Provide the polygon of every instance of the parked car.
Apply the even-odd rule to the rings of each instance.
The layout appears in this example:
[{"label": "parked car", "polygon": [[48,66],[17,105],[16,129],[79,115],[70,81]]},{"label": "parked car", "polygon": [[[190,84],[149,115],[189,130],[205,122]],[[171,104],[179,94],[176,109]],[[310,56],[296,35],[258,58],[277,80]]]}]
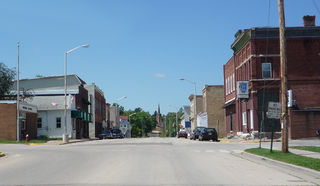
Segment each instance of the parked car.
[{"label": "parked car", "polygon": [[195,128],[191,133],[190,136],[190,140],[194,139],[193,140],[199,139],[198,138],[201,131],[201,129],[206,128],[204,127],[199,127]]},{"label": "parked car", "polygon": [[99,133],[99,137],[98,135],[99,139],[112,139],[113,137],[112,136],[112,132],[108,130],[104,130],[106,131],[102,131],[100,135]]},{"label": "parked car", "polygon": [[186,131],[182,130],[178,132],[178,138],[183,137],[187,139],[188,135]]},{"label": "parked car", "polygon": [[207,140],[218,141],[218,138],[217,133],[215,129],[216,128],[202,128],[199,134],[199,141]]},{"label": "parked car", "polygon": [[112,137],[115,138],[123,138],[124,137],[120,129],[113,129],[112,132]]}]

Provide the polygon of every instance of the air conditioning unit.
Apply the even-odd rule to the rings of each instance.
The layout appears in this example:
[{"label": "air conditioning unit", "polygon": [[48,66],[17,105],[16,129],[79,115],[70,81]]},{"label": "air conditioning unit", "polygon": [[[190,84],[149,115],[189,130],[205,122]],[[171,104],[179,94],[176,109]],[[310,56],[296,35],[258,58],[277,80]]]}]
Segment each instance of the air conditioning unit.
[{"label": "air conditioning unit", "polygon": [[293,102],[292,95],[293,97],[292,93],[293,94],[291,89],[286,92],[288,92],[287,96],[288,94],[288,106],[289,108],[293,107]]}]

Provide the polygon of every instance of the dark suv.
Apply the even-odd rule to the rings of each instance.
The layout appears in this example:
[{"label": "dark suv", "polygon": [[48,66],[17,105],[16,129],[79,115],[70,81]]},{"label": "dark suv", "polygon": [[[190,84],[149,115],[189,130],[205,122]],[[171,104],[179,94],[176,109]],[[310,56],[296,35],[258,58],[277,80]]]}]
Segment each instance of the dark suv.
[{"label": "dark suv", "polygon": [[190,140],[193,139],[194,140],[198,139],[200,133],[203,128],[206,128],[204,127],[199,127],[195,128],[192,132],[190,136]]},{"label": "dark suv", "polygon": [[123,135],[120,129],[113,129],[112,132],[112,137],[115,138],[123,138]]},{"label": "dark suv", "polygon": [[217,132],[216,132],[215,128],[202,128],[199,134],[199,138],[198,136],[199,141],[208,140],[219,141],[218,138]]}]

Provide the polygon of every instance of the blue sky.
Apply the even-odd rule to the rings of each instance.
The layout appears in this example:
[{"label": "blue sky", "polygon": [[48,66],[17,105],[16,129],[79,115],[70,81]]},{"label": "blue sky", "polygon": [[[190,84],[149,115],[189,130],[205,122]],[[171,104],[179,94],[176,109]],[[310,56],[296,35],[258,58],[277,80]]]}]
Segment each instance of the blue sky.
[{"label": "blue sky", "polygon": [[[139,107],[151,112],[157,109],[157,105],[161,104],[161,109],[164,113],[174,111],[180,107],[189,104],[188,96],[193,92],[193,85],[177,79],[184,78],[197,82],[197,93],[201,94],[202,87],[206,84],[223,84],[223,64],[233,55],[230,46],[234,39],[234,34],[240,29],[265,26],[279,26],[277,0],[270,0],[270,17],[268,17],[269,8],[269,0],[143,0],[33,0],[0,0],[0,61],[12,68],[16,67],[17,59],[17,41],[21,42],[20,52],[21,78],[31,78],[39,74],[46,76],[57,75],[64,75],[64,52],[79,45],[90,44],[90,49],[82,48],[68,55],[68,73],[76,74],[88,83],[94,82],[104,91],[107,102],[112,103],[123,95],[128,97],[118,102],[127,109],[132,109]],[[319,19],[320,15],[314,4],[320,7],[320,0],[285,0],[285,6],[286,26],[302,26],[302,16],[307,15],[316,15],[316,25],[319,25]]]}]

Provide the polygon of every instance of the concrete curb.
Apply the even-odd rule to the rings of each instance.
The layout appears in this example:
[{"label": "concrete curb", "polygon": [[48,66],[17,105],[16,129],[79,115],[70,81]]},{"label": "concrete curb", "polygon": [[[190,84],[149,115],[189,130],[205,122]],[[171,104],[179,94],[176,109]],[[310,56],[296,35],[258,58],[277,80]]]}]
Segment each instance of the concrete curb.
[{"label": "concrete curb", "polygon": [[1,152],[0,153],[0,157],[2,157],[6,156],[5,153]]},{"label": "concrete curb", "polygon": [[98,140],[96,139],[89,139],[91,140],[86,140],[72,141],[66,142],[68,143],[62,142],[61,142],[56,145],[64,145],[76,143],[86,142]]},{"label": "concrete curb", "polygon": [[242,152],[240,155],[242,158],[253,161],[257,162],[257,161],[266,163],[276,166],[294,171],[299,170],[299,171],[307,173],[309,175],[319,179],[320,177],[320,171],[318,171],[311,169],[295,165],[283,162],[260,156],[246,152]]},{"label": "concrete curb", "polygon": [[31,146],[35,146],[46,145],[46,143],[30,143],[27,145]]}]

